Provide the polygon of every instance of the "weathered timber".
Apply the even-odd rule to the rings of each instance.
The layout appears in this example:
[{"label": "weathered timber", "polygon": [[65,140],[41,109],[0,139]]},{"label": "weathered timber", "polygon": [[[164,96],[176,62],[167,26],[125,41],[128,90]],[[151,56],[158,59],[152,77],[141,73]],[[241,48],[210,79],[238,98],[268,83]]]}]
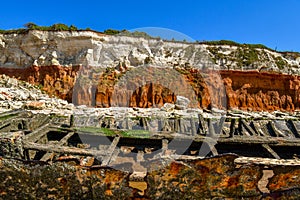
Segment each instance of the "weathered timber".
[{"label": "weathered timber", "polygon": [[[65,136],[59,141],[55,143],[57,144],[55,145],[66,145],[68,141],[75,133],[74,132],[70,132]],[[50,159],[50,158],[54,156],[53,152],[48,152],[40,159],[42,161],[46,161]]]},{"label": "weathered timber", "polygon": [[251,136],[253,136],[257,135],[253,129],[245,122],[246,121],[242,119],[241,122],[244,127],[245,127],[246,131],[248,131],[249,132]]},{"label": "weathered timber", "polygon": [[111,144],[107,150],[107,155],[103,158],[102,162],[102,166],[106,166],[108,165],[110,161],[112,156],[113,156],[114,150],[115,150],[120,139],[120,137],[118,136],[114,138]]},{"label": "weathered timber", "polygon": [[47,135],[47,133],[49,129],[49,124],[46,124],[42,126],[35,130],[31,133],[27,135],[26,135],[24,139],[29,141],[36,142],[40,140],[46,133]]},{"label": "weathered timber", "polygon": [[214,137],[216,135],[215,130],[213,126],[213,124],[212,119],[208,118],[208,135],[212,137]]},{"label": "weathered timber", "polygon": [[34,142],[24,141],[23,146],[24,144],[24,148],[31,150],[43,151],[50,152],[62,153],[78,155],[93,156],[103,156],[107,154],[107,153],[108,152],[104,151],[89,149],[83,149],[74,147],[60,146],[61,145],[46,144],[48,145],[35,143]]},{"label": "weathered timber", "polygon": [[266,149],[274,158],[279,159],[280,159],[280,156],[267,144],[262,144],[262,147]]},{"label": "weathered timber", "polygon": [[279,130],[275,127],[275,125],[273,121],[270,121],[269,124],[271,128],[275,133],[277,137],[285,137],[285,134],[284,134]]},{"label": "weathered timber", "polygon": [[235,129],[236,119],[234,118],[231,119],[230,128],[229,137],[233,137],[235,132]]}]

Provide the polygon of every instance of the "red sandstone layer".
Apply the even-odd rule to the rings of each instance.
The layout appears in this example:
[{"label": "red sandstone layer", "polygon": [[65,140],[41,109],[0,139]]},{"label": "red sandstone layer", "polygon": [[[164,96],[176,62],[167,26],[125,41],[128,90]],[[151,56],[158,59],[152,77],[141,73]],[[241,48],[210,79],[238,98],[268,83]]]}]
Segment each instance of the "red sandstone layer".
[{"label": "red sandstone layer", "polygon": [[[175,103],[177,95],[188,97],[191,100],[190,107],[194,107],[209,108],[213,107],[234,108],[257,111],[272,111],[277,110],[292,111],[299,108],[300,76],[252,71],[200,71],[193,69],[161,69],[158,74],[152,70],[149,71],[145,70],[132,73],[132,69],[121,73],[111,70],[107,70],[99,75],[94,75],[85,71],[87,78],[93,79],[88,84],[76,82],[79,71],[79,66],[68,67],[58,66],[44,66],[40,67],[34,66],[25,69],[0,68],[0,73],[23,80],[36,85],[41,85],[49,95],[53,95],[77,104],[85,104],[91,106],[102,107],[119,106],[142,107],[160,107],[165,103]],[[153,80],[154,76],[158,80]]]},{"label": "red sandstone layer", "polygon": [[68,67],[60,66],[32,66],[27,68],[10,68],[0,67],[0,74],[4,74],[30,83],[36,85],[41,86],[46,93],[51,96],[55,96],[65,100],[72,101],[72,97],[73,87],[76,80],[77,73],[79,69],[79,66]]}]

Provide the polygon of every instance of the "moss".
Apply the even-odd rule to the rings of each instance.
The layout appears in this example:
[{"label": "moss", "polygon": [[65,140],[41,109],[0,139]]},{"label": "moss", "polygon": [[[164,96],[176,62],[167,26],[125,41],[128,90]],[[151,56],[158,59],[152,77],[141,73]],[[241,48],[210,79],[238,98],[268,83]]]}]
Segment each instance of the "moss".
[{"label": "moss", "polygon": [[150,136],[150,131],[146,130],[125,130],[127,131],[122,131],[121,134],[122,136],[127,137],[136,137],[149,138]]},{"label": "moss", "polygon": [[18,115],[19,114],[7,114],[9,115],[0,116],[0,121],[6,120],[14,117]]},{"label": "moss", "polygon": [[93,134],[103,134],[106,136],[114,136],[119,135],[123,137],[129,137],[136,138],[134,137],[141,138],[149,138],[150,136],[150,131],[146,130],[115,130],[107,128],[91,127],[78,127],[74,130],[81,132],[85,132]]},{"label": "moss", "polygon": [[101,133],[107,136],[112,136],[118,134],[118,131],[117,131],[110,129],[106,128],[92,127],[78,127],[74,129],[81,132],[86,132],[95,134],[97,133]]}]

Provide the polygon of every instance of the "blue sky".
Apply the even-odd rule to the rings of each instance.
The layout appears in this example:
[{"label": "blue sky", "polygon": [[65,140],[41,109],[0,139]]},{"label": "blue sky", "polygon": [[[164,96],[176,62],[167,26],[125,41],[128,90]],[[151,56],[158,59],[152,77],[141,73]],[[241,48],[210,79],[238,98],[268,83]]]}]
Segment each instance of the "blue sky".
[{"label": "blue sky", "polygon": [[132,29],[144,27],[159,27],[171,29],[183,33],[196,40],[222,40],[220,39],[232,40],[242,43],[260,43],[274,49],[285,51],[300,51],[300,1],[296,0],[203,0],[165,1],[161,0],[143,1],[87,1],[71,1],[67,0],[55,1],[39,1],[33,0],[31,1],[5,1],[1,2],[0,23],[0,29],[6,29],[19,28],[28,22],[33,22],[39,25],[50,25],[56,23],[64,23],[69,25],[73,24],[80,28],[89,28],[101,31],[109,28],[118,29]]}]

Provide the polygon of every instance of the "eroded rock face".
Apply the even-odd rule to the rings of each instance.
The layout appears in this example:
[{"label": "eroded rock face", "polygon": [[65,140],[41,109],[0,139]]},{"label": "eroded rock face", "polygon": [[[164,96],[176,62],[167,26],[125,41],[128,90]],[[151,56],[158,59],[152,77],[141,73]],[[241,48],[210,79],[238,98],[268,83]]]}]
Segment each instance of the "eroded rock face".
[{"label": "eroded rock face", "polygon": [[[166,68],[157,68],[145,67],[129,69],[120,72],[116,70],[106,70],[95,73],[92,69],[81,70],[79,66],[68,67],[58,66],[47,66],[40,67],[34,66],[23,69],[0,68],[0,73],[9,75],[39,86],[51,96],[53,95],[78,105],[86,105],[106,108],[111,106],[148,108],[153,107],[161,107],[166,103],[171,103],[176,104],[177,96],[185,98],[191,102],[183,107],[196,108],[206,108],[239,109],[251,111],[272,111],[276,110],[289,111],[293,111],[299,109],[300,89],[300,78],[297,76],[253,71],[219,71],[190,69],[178,68],[174,69]],[[8,82],[8,87],[13,85],[13,82]],[[176,109],[182,109],[179,105]]]},{"label": "eroded rock face", "polygon": [[278,74],[253,72],[229,71],[220,71],[222,77],[225,85],[228,98],[228,107],[231,108],[241,108],[239,109],[258,111],[265,110],[269,111],[280,110],[292,111],[299,108],[299,94],[300,78],[297,76]]},{"label": "eroded rock face", "polygon": [[176,103],[176,96],[185,96],[191,99],[191,106],[197,107],[197,100],[192,87],[185,79],[181,73],[171,68],[152,67],[148,66],[149,67],[144,67],[129,69],[121,73],[116,71],[105,71],[99,78],[96,93],[96,107],[103,107],[117,106],[126,107],[140,107],[144,108],[155,107],[161,107],[166,103]]},{"label": "eroded rock face", "polygon": [[138,37],[132,37],[117,35],[106,35],[91,31],[44,31],[32,30],[22,34],[0,34],[0,66],[24,68],[29,66],[74,65],[92,66],[98,68],[117,67],[121,69],[125,66],[139,66],[147,64],[151,64],[159,66],[177,67],[192,66],[201,69],[207,69],[241,70],[245,69],[249,70],[258,69],[288,73],[299,74],[299,60],[300,54],[291,52],[287,53],[276,52],[268,49],[248,46],[210,45],[204,44],[165,41],[158,39],[149,39]]},{"label": "eroded rock face", "polygon": [[10,160],[0,158],[0,178],[1,182],[0,187],[1,189],[0,194],[3,198],[10,199],[35,199],[39,198],[46,199],[72,198],[79,199],[103,199],[107,198],[122,199],[128,199],[132,194],[132,189],[128,187],[128,173],[115,170],[108,168],[103,168],[84,170],[86,169],[76,166],[72,166],[72,163],[56,163],[53,165],[47,165],[31,162],[31,165],[24,164],[21,162]]},{"label": "eroded rock face", "polygon": [[[263,166],[255,164],[242,164],[238,167],[234,162],[236,155],[225,155],[206,159],[174,161],[158,170],[150,171],[146,174],[145,178],[141,180],[130,180],[130,173],[117,170],[105,167],[96,167],[80,166],[70,159],[59,160],[50,165],[44,162],[32,161],[23,161],[4,158],[0,156],[0,194],[3,199],[18,199],[23,198],[35,199],[39,198],[44,199],[57,199],[61,198],[80,199],[129,199],[133,198],[146,199],[196,199],[227,198],[240,199],[244,198],[259,199],[272,199],[280,197],[286,199],[298,199],[300,194],[298,185],[299,167],[295,166],[291,166],[284,170],[283,167],[274,167],[274,175],[271,179],[268,185],[270,192],[263,194],[258,187],[258,183],[262,177]],[[163,164],[159,161],[153,163],[153,168]]]},{"label": "eroded rock face", "polygon": [[188,199],[192,198],[197,199],[220,197],[242,198],[243,197],[259,197],[261,194],[257,187],[257,182],[262,178],[262,172],[259,166],[249,165],[242,166],[242,167],[236,170],[234,162],[235,157],[231,155],[232,156],[224,156],[208,159],[192,161],[178,162],[173,162],[168,166],[160,170],[150,172],[147,177],[148,183],[152,183],[148,186],[147,192],[151,199],[161,198],[164,199]]},{"label": "eroded rock face", "polygon": [[55,96],[65,100],[72,101],[72,93],[75,81],[76,81],[77,71],[79,70],[79,66],[70,67],[58,66],[34,66],[26,68],[0,68],[0,74],[5,74],[11,77],[14,77],[21,80],[28,82],[32,84],[40,86],[49,96]]}]

